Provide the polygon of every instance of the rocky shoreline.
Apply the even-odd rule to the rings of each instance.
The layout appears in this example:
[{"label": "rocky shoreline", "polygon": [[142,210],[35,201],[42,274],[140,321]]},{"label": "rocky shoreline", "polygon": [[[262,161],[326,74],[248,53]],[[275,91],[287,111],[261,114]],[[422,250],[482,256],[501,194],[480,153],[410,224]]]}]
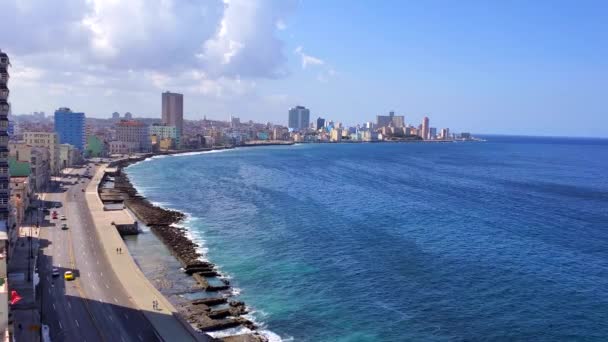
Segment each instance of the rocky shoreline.
[{"label": "rocky shoreline", "polygon": [[[230,282],[221,276],[214,264],[201,260],[201,256],[196,249],[200,246],[188,238],[186,229],[174,225],[186,218],[183,213],[158,207],[139,194],[132,184],[127,175],[121,171],[128,166],[154,156],[152,153],[140,157],[118,160],[109,165],[118,169],[114,177],[114,194],[120,194],[126,206],[136,215],[139,220],[149,227],[152,231],[168,248],[181,264],[185,273],[193,277],[198,283],[199,291],[218,293],[218,297],[193,300],[178,306],[179,313],[191,324],[203,332],[213,331],[242,326],[254,331],[256,327],[254,323],[241,316],[247,313],[246,305],[242,302],[232,300],[218,292],[230,290]],[[266,337],[256,333],[244,335],[234,336],[214,340],[220,341],[243,342],[258,342],[267,341]],[[221,284],[210,284],[208,278],[220,279]],[[213,309],[214,305],[223,305],[222,309]]]}]

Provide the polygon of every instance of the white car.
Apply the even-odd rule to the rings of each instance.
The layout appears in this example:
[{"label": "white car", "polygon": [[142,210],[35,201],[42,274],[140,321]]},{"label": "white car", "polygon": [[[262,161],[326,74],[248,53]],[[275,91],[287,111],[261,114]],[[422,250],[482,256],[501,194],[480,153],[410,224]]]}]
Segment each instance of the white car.
[{"label": "white car", "polygon": [[60,220],[67,220],[66,216],[65,215],[61,215],[60,218]]}]

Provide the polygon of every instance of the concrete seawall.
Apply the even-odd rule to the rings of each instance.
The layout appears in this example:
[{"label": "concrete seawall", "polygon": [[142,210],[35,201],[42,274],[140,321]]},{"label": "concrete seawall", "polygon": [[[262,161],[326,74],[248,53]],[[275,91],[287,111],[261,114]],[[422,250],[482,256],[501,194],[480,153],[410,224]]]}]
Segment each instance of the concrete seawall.
[{"label": "concrete seawall", "polygon": [[[112,225],[112,221],[118,223],[126,220],[133,222],[134,220],[126,210],[110,211],[104,211],[103,204],[98,194],[98,187],[103,177],[107,165],[101,165],[96,172],[92,180],[86,188],[86,202],[92,216],[97,236],[106,256],[118,278],[135,305],[139,308],[155,329],[157,336],[166,341],[209,341],[206,336],[197,332],[178,315],[175,308],[149,281],[141,271],[134,261],[116,228]],[[154,300],[158,301],[160,310],[154,309],[153,304]],[[123,254],[116,254],[116,247],[122,248]]]}]

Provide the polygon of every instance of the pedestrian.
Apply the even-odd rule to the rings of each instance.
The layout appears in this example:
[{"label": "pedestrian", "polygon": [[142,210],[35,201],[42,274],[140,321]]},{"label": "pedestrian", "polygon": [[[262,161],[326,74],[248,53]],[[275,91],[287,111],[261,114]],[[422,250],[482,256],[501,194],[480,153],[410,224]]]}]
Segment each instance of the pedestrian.
[{"label": "pedestrian", "polygon": [[120,246],[119,251],[119,253],[122,254],[122,249]]}]

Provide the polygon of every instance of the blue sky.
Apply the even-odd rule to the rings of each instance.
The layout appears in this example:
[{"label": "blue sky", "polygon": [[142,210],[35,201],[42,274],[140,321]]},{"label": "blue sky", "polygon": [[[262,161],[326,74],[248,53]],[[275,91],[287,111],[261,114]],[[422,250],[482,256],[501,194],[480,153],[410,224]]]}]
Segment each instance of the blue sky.
[{"label": "blue sky", "polygon": [[[393,110],[406,116],[406,122],[417,124],[427,114],[433,127],[482,133],[608,137],[608,112],[605,98],[608,76],[608,2],[595,1],[372,1],[266,0],[132,0],[128,2],[56,0],[51,6],[43,2],[7,0],[6,10],[0,16],[0,29],[16,33],[6,38],[1,48],[12,56],[11,100],[15,112],[48,111],[64,105],[86,112],[88,116],[107,117],[114,111],[131,112],[138,116],[160,116],[160,92],[167,90],[184,92],[186,116],[193,119],[205,116],[226,120],[230,114],[243,118],[285,124],[289,106],[306,105],[314,115],[350,124],[374,120],[375,116]],[[32,22],[49,23],[44,25],[28,25]],[[49,41],[49,31],[56,37]]]},{"label": "blue sky", "polygon": [[338,117],[347,122],[360,121],[373,114],[394,110],[405,115],[407,121],[419,122],[426,112],[431,117],[432,125],[476,132],[559,135],[608,136],[608,107],[604,98],[608,77],[608,3],[509,2],[459,1],[414,2],[392,1],[371,6],[367,1],[333,1],[329,7],[324,1],[304,1],[293,19],[290,39],[331,64],[337,75],[326,83],[311,87],[311,75],[299,74],[285,82],[290,89],[298,88],[302,103],[308,104],[315,112]]}]

